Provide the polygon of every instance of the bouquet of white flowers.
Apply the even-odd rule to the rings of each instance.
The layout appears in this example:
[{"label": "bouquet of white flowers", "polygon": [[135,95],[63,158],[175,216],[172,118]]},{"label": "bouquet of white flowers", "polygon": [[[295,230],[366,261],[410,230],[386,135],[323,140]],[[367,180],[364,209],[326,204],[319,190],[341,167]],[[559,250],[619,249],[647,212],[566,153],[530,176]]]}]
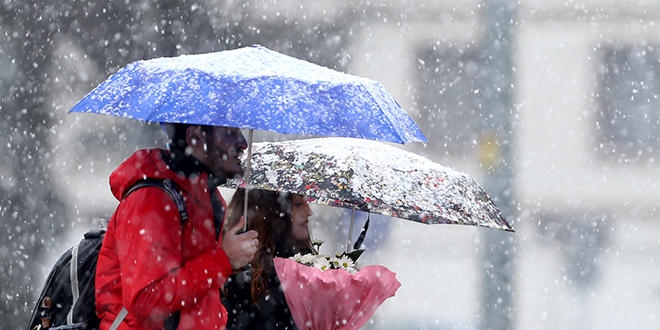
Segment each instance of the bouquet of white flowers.
[{"label": "bouquet of white flowers", "polygon": [[299,253],[290,258],[293,260],[304,265],[316,268],[323,271],[331,269],[344,269],[350,273],[354,273],[358,271],[357,258],[363,250],[356,250],[357,254],[344,253],[333,256],[327,256],[316,254],[301,254]]},{"label": "bouquet of white flowers", "polygon": [[366,266],[359,269],[356,264],[356,259],[362,251],[357,251],[354,255],[344,254],[332,257],[311,254],[303,255],[299,254],[291,258],[274,258],[274,264],[288,305],[298,329],[303,330],[356,330],[365,325],[376,310],[387,298],[392,297],[400,286],[395,274],[383,266],[377,265]]}]

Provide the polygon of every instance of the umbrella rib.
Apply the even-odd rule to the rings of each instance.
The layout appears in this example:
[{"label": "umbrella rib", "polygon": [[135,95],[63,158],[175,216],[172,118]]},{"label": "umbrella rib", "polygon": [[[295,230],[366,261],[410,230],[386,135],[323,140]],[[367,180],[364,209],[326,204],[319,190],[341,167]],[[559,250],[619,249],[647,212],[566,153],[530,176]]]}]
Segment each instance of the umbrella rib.
[{"label": "umbrella rib", "polygon": [[[398,107],[400,108],[400,106],[394,97],[385,91],[384,86],[376,81],[372,81],[373,86],[369,85],[369,86],[362,84],[361,87],[370,95],[371,95],[381,113],[387,120],[388,125],[392,128],[392,134],[395,134],[396,141],[402,141],[401,143],[408,141],[429,142],[420,130],[421,138],[407,136],[397,129],[402,124],[408,127],[416,127],[416,126],[410,117],[396,116],[389,111],[390,108],[383,104],[384,99],[388,99]],[[403,113],[407,114],[402,108]],[[405,130],[409,132],[409,129]]]}]

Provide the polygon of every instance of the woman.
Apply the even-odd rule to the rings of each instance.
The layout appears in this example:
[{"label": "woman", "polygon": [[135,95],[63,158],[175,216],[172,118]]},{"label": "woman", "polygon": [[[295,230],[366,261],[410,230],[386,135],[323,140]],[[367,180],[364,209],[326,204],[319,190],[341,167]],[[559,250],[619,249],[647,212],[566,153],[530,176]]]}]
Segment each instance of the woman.
[{"label": "woman", "polygon": [[[273,263],[273,257],[288,258],[297,253],[316,253],[312,245],[308,224],[308,219],[313,213],[306,200],[302,195],[252,189],[248,193],[248,220],[249,228],[258,232],[259,248],[247,269],[233,274],[223,288],[222,300],[229,314],[227,330],[248,329],[278,329],[297,330],[283,294]],[[239,188],[234,194],[228,207],[225,228],[230,228],[239,221],[244,212],[245,189]]]}]

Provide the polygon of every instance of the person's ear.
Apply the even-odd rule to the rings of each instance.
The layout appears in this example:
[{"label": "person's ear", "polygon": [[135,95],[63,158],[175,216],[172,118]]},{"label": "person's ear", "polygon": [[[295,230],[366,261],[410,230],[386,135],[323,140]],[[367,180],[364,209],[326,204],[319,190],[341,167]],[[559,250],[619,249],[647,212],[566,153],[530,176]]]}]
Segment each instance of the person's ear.
[{"label": "person's ear", "polygon": [[206,136],[201,126],[189,126],[186,130],[186,144],[191,147],[194,148],[201,146],[206,142]]}]

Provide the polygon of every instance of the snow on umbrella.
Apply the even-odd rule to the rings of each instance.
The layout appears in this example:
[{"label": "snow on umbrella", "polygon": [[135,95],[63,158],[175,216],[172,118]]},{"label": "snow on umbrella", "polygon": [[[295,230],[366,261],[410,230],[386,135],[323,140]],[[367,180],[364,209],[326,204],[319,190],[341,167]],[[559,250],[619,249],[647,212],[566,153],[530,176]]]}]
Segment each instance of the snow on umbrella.
[{"label": "snow on umbrella", "polygon": [[[513,231],[493,201],[479,184],[468,175],[433,162],[422,156],[376,141],[329,137],[278,142],[255,143],[253,147],[251,175],[248,179],[252,188],[290,192],[305,195],[311,202],[361,210],[429,224],[454,224],[471,225]],[[228,185],[240,185],[240,182],[232,181]]]},{"label": "snow on umbrella", "polygon": [[233,127],[271,131],[284,134],[301,134],[321,136],[340,136],[400,143],[427,141],[416,124],[380,83],[369,79],[340,72],[255,45],[227,51],[138,61],[128,64],[95,88],[72,108],[71,112],[97,113],[161,123],[182,123]]},{"label": "snow on umbrella", "polygon": [[401,143],[427,141],[417,125],[380,83],[369,79],[340,72],[255,45],[226,51],[138,61],[131,63],[112,75],[89,93],[72,108],[70,112],[96,113],[160,123],[181,123],[233,127],[250,129],[246,176],[249,172],[253,129],[271,131],[284,134],[296,134],[328,136],[341,136]]}]

